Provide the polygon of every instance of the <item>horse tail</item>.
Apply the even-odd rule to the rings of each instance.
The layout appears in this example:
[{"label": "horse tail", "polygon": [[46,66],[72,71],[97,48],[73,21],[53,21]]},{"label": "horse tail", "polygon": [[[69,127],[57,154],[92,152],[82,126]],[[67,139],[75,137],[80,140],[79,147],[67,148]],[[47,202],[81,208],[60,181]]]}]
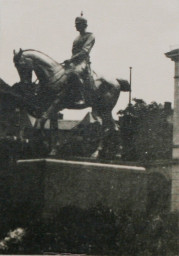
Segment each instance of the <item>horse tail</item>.
[{"label": "horse tail", "polygon": [[131,91],[130,85],[128,81],[126,80],[120,79],[116,79],[118,83],[118,84],[120,87],[120,91],[128,92]]}]

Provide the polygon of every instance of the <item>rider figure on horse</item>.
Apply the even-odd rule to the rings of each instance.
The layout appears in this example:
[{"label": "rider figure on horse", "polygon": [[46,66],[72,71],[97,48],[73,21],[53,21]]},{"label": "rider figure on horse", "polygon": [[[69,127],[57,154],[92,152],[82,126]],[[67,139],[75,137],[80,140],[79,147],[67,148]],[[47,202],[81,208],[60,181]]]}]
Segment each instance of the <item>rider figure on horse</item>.
[{"label": "rider figure on horse", "polygon": [[93,34],[89,32],[86,32],[87,24],[87,20],[84,18],[82,13],[81,12],[81,16],[76,18],[75,21],[75,26],[77,31],[79,31],[79,36],[74,40],[72,48],[72,55],[71,59],[64,61],[64,62],[66,69],[66,74],[69,79],[75,77],[75,81],[77,81],[77,86],[79,93],[77,94],[81,97],[78,98],[77,104],[85,104],[85,98],[84,93],[86,88],[88,91],[94,89],[94,78],[93,80],[90,64],[90,57],[89,55],[92,48],[95,42],[95,38]]}]

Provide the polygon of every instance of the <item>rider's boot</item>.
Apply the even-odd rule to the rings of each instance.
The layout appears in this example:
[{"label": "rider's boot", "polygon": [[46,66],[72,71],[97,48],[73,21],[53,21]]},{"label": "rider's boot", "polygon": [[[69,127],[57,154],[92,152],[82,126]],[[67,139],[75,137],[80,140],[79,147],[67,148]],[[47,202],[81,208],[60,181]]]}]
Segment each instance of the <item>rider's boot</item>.
[{"label": "rider's boot", "polygon": [[78,88],[79,94],[78,92],[79,98],[77,101],[75,101],[76,106],[77,105],[83,105],[87,102],[85,102],[84,91],[84,85],[82,79],[81,80],[78,76],[78,81],[79,79],[78,84]]}]

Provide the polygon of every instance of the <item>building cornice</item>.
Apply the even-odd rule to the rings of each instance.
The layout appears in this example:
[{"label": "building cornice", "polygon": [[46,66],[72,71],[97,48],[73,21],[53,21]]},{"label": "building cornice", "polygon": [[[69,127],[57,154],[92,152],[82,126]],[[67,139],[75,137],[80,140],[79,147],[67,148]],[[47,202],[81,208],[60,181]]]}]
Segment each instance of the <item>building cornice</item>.
[{"label": "building cornice", "polygon": [[174,49],[176,50],[173,50],[169,52],[165,53],[166,57],[170,58],[171,60],[177,62],[175,61],[179,61],[179,49]]}]

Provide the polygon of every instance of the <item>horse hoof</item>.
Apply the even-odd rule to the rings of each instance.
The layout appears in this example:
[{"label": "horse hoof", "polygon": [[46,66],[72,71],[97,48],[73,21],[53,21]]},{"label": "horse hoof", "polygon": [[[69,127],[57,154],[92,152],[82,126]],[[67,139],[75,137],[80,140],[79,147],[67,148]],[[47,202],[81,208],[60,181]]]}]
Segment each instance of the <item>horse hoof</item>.
[{"label": "horse hoof", "polygon": [[49,152],[49,156],[56,156],[57,154],[57,150],[56,149],[52,149],[50,153]]},{"label": "horse hoof", "polygon": [[99,151],[95,151],[91,156],[91,158],[95,159],[99,158]]},{"label": "horse hoof", "polygon": [[41,129],[40,119],[39,121],[39,119],[35,121],[34,128],[37,129]]}]

